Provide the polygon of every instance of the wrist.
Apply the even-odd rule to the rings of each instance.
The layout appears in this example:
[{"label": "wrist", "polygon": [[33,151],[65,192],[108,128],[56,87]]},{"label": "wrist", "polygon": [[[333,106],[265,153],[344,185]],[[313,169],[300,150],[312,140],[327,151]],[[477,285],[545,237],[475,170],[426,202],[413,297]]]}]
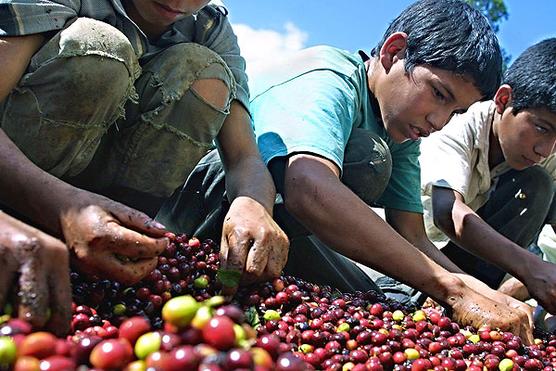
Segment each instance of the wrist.
[{"label": "wrist", "polygon": [[444,274],[438,277],[436,281],[437,295],[435,299],[444,304],[452,308],[465,297],[467,292],[470,290],[463,280],[456,275],[451,273],[449,274]]},{"label": "wrist", "polygon": [[515,270],[508,270],[511,275],[527,285],[527,281],[531,278],[531,272],[540,272],[543,268],[544,262],[541,258],[526,250],[522,248],[522,256],[517,259],[515,259],[521,263],[516,265]]},{"label": "wrist", "polygon": [[235,198],[231,203],[231,208],[234,207],[247,208],[251,210],[256,209],[261,211],[263,210],[271,216],[273,210],[271,207],[269,211],[269,206],[262,203],[250,196],[243,195]]},{"label": "wrist", "polygon": [[34,219],[45,228],[53,233],[58,237],[62,236],[61,217],[79,202],[79,189],[72,186],[60,180],[56,179],[43,187],[40,192],[37,192],[37,202],[35,202],[32,211]]}]

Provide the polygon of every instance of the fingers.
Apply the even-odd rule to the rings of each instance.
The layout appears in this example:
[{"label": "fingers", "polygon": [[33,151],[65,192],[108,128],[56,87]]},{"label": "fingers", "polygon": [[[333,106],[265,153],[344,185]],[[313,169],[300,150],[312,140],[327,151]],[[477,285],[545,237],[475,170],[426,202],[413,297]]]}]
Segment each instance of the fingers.
[{"label": "fingers", "polygon": [[52,261],[56,262],[54,266],[50,268],[48,283],[49,281],[50,303],[51,315],[47,325],[47,329],[59,336],[65,335],[70,331],[71,311],[71,285],[69,275],[69,259],[67,250],[62,243],[61,246],[57,246],[51,253]]},{"label": "fingers", "polygon": [[[221,261],[221,269],[226,270],[231,270],[240,272],[243,274],[250,245],[252,241],[244,237],[237,237],[236,233],[232,232],[228,233],[223,233],[221,244],[221,251],[220,255]],[[237,290],[237,286],[231,286],[223,285],[222,294],[226,296],[234,296]]]},{"label": "fingers", "polygon": [[227,236],[226,244],[226,255],[221,254],[221,265],[223,269],[232,270],[243,272],[244,270],[248,252],[251,246],[255,242],[251,239],[245,237],[247,236],[242,236],[238,237],[237,234],[232,232]]},{"label": "fingers", "polygon": [[260,277],[264,272],[266,267],[269,260],[269,252],[271,251],[271,247],[267,244],[263,245],[260,240],[255,240],[252,245],[248,252],[246,266],[246,272],[256,277]]},{"label": "fingers", "polygon": [[144,233],[152,237],[163,237],[167,231],[163,225],[149,217],[149,216],[137,210],[128,207],[122,204],[114,203],[114,207],[110,207],[109,211],[116,217],[121,224],[133,230]]},{"label": "fingers", "polygon": [[95,241],[95,248],[99,247],[120,255],[135,259],[156,257],[161,254],[168,245],[169,241],[167,237],[159,238],[153,238],[125,228],[117,224],[111,224],[105,235]]},{"label": "fingers", "polygon": [[106,277],[128,285],[134,284],[138,282],[156,267],[158,260],[157,258],[143,259],[136,261],[129,261],[125,262],[117,258],[111,252],[103,252],[78,260],[77,265],[86,272]]},{"label": "fingers", "polygon": [[10,249],[2,246],[0,241],[0,264],[3,266],[0,270],[0,312],[2,312],[5,305],[7,301],[7,297],[9,294],[10,288],[12,284],[18,267],[17,262]]},{"label": "fingers", "polygon": [[519,334],[518,334],[521,338],[525,345],[529,345],[533,344],[534,340],[533,332],[532,331],[533,327],[526,322],[524,318],[522,322],[521,320],[521,325],[519,330]]},{"label": "fingers", "polygon": [[279,276],[287,263],[289,247],[289,243],[284,246],[279,246],[274,248],[273,253],[269,256],[268,265],[267,271],[268,270],[272,278]]},{"label": "fingers", "polygon": [[39,257],[35,255],[36,249],[30,249],[26,252],[28,255],[20,268],[19,291],[18,295],[19,307],[18,314],[19,318],[25,319],[34,327],[39,328],[44,326],[48,320],[49,304],[49,293],[46,270],[44,266],[44,262],[40,261]]}]

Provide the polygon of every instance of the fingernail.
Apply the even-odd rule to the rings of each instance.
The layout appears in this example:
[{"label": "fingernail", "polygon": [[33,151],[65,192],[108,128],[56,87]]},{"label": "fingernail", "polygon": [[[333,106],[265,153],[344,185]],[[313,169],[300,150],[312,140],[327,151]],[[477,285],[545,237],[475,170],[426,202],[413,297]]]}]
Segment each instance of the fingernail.
[{"label": "fingernail", "polygon": [[151,224],[154,227],[158,229],[166,229],[166,227],[160,223],[156,221],[153,220]]}]

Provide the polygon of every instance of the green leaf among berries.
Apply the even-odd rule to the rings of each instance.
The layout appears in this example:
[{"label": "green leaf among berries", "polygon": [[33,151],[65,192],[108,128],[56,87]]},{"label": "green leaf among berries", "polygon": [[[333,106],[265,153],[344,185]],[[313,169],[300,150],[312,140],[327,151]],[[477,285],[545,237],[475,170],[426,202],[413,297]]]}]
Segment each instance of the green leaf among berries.
[{"label": "green leaf among berries", "polygon": [[217,273],[217,279],[223,286],[228,287],[235,287],[239,286],[240,281],[241,277],[241,272],[234,270],[219,269]]}]

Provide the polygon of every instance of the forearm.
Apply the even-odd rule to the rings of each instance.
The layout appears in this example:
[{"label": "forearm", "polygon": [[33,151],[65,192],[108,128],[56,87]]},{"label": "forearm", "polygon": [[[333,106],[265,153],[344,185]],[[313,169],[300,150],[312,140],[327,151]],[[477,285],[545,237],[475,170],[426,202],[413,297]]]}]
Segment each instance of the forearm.
[{"label": "forearm", "polygon": [[460,268],[454,263],[445,255],[429,240],[425,239],[426,240],[422,240],[414,242],[413,245],[419,249],[423,253],[432,260],[450,272],[455,273],[459,273],[464,274],[464,271]]},{"label": "forearm", "polygon": [[226,174],[226,188],[230,201],[240,196],[252,198],[263,206],[271,216],[272,214],[275,197],[275,187],[271,177],[267,169],[264,165],[259,156],[245,157],[241,161],[227,169]]},{"label": "forearm", "polygon": [[443,232],[447,234],[456,244],[470,252],[495,265],[521,280],[523,280],[536,265],[541,262],[539,258],[534,255],[513,242],[495,230],[468,207],[460,203],[454,207],[452,214],[454,228],[442,228]]},{"label": "forearm", "polygon": [[73,198],[71,194],[76,191],[73,187],[42,170],[30,161],[0,128],[0,172],[2,176],[0,182],[0,202],[24,215],[56,236],[61,237],[59,218],[62,205]]},{"label": "forearm", "polygon": [[249,117],[243,106],[239,102],[233,101],[229,113],[218,136],[218,147],[224,168],[226,172],[226,188],[230,202],[238,197],[248,197],[260,203],[272,216],[276,190],[269,172],[260,156],[252,130]]},{"label": "forearm", "polygon": [[393,209],[386,209],[386,220],[396,231],[410,243],[417,248],[429,258],[450,272],[455,273],[465,273],[445,255],[429,240],[424,227],[423,214]]},{"label": "forearm", "polygon": [[[467,289],[461,280],[454,276],[430,259],[404,239],[336,178],[331,174],[327,177],[320,177],[309,185],[298,178],[288,178],[286,205],[301,222],[324,242],[346,256],[427,293],[438,301],[451,305],[462,298]],[[290,200],[290,196],[294,196],[294,201]],[[301,175],[305,169],[301,169]]]}]

